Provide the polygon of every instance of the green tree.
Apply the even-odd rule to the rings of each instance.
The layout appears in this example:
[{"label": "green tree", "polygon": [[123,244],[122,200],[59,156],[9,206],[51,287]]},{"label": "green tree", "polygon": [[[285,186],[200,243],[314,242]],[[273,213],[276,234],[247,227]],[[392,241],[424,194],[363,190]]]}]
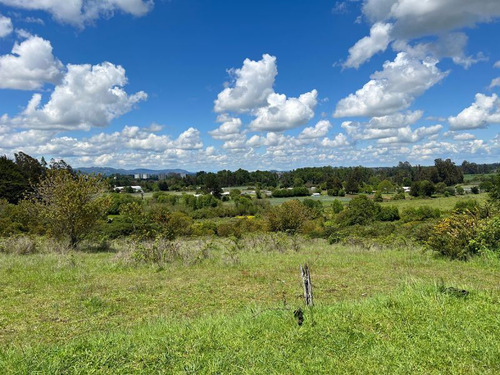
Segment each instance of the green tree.
[{"label": "green tree", "polygon": [[24,193],[29,187],[28,181],[16,163],[5,156],[0,156],[0,199],[6,199],[10,203],[17,203],[22,197]]},{"label": "green tree", "polygon": [[74,176],[67,168],[50,170],[35,188],[29,199],[30,203],[27,207],[39,221],[46,226],[49,234],[58,239],[68,238],[74,248],[80,240],[94,229],[99,219],[104,217],[110,206],[111,202],[110,197],[104,194],[106,190],[106,186],[103,180],[99,177],[80,175]]}]

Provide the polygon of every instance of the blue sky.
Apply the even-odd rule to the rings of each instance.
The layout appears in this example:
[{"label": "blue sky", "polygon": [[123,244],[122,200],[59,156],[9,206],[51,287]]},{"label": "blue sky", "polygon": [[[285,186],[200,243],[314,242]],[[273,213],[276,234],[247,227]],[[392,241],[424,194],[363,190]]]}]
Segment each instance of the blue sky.
[{"label": "blue sky", "polygon": [[414,164],[431,164],[438,157],[479,162],[498,162],[500,139],[497,128],[500,123],[500,36],[500,2],[493,0],[409,0],[281,1],[105,0],[98,2],[86,0],[0,0],[0,154],[12,155],[20,150],[38,157],[62,158],[76,166],[182,168],[190,170],[249,169],[290,169],[304,166],[393,165],[406,160]]}]

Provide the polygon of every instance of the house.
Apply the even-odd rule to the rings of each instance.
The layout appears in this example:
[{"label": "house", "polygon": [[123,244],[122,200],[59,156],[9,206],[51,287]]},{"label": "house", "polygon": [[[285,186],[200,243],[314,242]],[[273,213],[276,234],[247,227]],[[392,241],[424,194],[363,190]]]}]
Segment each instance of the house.
[{"label": "house", "polygon": [[406,186],[404,186],[403,189],[405,193],[409,193],[411,189],[410,187]]},{"label": "house", "polygon": [[314,197],[319,197],[322,195],[318,192],[313,193],[311,196]]}]

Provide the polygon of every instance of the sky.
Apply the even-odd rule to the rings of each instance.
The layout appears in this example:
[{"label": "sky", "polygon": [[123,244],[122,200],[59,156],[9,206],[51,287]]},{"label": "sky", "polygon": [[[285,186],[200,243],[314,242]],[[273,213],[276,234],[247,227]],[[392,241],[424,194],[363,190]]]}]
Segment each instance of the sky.
[{"label": "sky", "polygon": [[500,22],[500,1],[496,0],[299,0],[29,0],[0,0],[0,155],[11,157],[19,150],[36,157],[63,159],[73,166],[198,170],[244,169],[286,170],[309,166],[390,166],[402,161],[429,166],[437,158],[484,163],[498,162],[500,153]]}]

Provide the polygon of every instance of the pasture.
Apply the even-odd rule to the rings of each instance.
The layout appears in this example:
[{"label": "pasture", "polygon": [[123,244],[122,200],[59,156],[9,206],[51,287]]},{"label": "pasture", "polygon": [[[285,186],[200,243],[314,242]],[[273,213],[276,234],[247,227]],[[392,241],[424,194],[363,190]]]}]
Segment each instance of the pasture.
[{"label": "pasture", "polygon": [[[179,256],[172,262],[151,265],[130,262],[128,245],[117,240],[107,252],[77,252],[37,254],[24,256],[0,254],[1,296],[0,325],[0,373],[132,373],[141,372],[174,373],[375,373],[498,373],[500,369],[499,345],[500,283],[498,258],[478,257],[466,262],[450,261],[412,245],[397,248],[355,245],[329,245],[325,240],[260,234],[246,237],[236,246],[230,239],[179,240]],[[299,264],[310,264],[316,305],[311,309],[303,306]],[[305,313],[305,323],[299,327],[292,312],[301,306]],[[447,292],[447,287],[468,290],[467,296]]]}]

